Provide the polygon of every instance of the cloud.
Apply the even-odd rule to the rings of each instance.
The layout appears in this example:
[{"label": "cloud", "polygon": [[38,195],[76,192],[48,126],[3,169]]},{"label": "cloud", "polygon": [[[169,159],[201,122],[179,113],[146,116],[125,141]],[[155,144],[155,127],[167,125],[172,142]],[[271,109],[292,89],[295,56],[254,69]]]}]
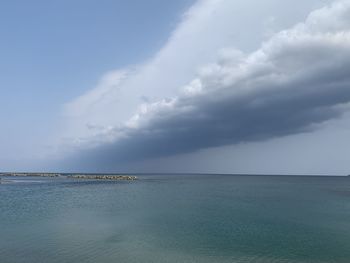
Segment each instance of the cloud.
[{"label": "cloud", "polygon": [[[57,132],[57,137],[86,139],[96,135],[96,131],[88,128],[92,126],[106,127],[122,125],[134,114],[139,104],[145,101],[154,102],[164,98],[176,96],[180,88],[193,79],[199,68],[208,62],[215,61],[217,53],[224,53],[227,47],[233,46],[245,52],[250,52],[258,48],[266,35],[266,30],[271,31],[278,30],[304,18],[308,12],[319,0],[313,0],[297,2],[290,0],[282,2],[278,0],[267,0],[263,2],[254,0],[199,0],[183,15],[181,20],[163,47],[148,61],[119,70],[113,70],[105,74],[96,86],[85,94],[66,104],[61,124],[63,128]],[[269,23],[272,15],[274,19],[274,25],[272,30]]]},{"label": "cloud", "polygon": [[[216,63],[205,66],[199,71],[198,76],[182,88],[181,94],[164,99],[157,99],[161,92],[150,101],[142,104],[137,113],[122,124],[109,126],[83,139],[73,160],[77,164],[88,163],[92,167],[99,165],[108,169],[117,166],[118,162],[133,161],[193,152],[207,148],[236,144],[244,142],[262,141],[288,135],[312,131],[325,121],[339,117],[347,110],[350,99],[350,1],[340,1],[315,11],[308,16],[305,22],[275,34],[258,49],[250,53],[233,48],[222,50]],[[158,70],[157,63],[153,63],[151,68]],[[134,77],[126,81],[135,81]],[[90,99],[82,98],[84,102]]]}]

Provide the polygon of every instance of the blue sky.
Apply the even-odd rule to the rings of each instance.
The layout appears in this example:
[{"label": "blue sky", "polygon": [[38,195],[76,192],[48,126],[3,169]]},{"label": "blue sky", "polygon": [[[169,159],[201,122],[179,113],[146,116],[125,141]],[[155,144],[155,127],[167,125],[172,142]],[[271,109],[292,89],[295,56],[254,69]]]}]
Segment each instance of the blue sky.
[{"label": "blue sky", "polygon": [[207,172],[246,173],[347,174],[350,169],[348,156],[350,124],[350,71],[350,0],[309,0],[296,2],[291,0],[245,0],[111,1],[77,1],[3,1],[0,5],[0,102],[1,106],[0,117],[0,170],[31,170],[109,172],[127,171],[134,172]]},{"label": "blue sky", "polygon": [[[173,30],[180,19],[181,15],[193,1],[189,0],[182,0],[165,2],[160,0],[140,1],[136,0],[124,1],[115,0],[83,1],[76,0],[72,1],[18,1],[1,1],[0,6],[0,33],[1,37],[0,48],[0,68],[1,72],[0,81],[1,96],[0,101],[1,106],[0,121],[3,125],[0,134],[1,143],[5,145],[8,140],[17,140],[23,143],[38,135],[43,136],[56,127],[55,122],[62,104],[94,86],[102,74],[111,69],[134,64],[147,59],[164,44],[168,37],[169,32]],[[17,143],[11,142],[10,147],[16,147]]]}]

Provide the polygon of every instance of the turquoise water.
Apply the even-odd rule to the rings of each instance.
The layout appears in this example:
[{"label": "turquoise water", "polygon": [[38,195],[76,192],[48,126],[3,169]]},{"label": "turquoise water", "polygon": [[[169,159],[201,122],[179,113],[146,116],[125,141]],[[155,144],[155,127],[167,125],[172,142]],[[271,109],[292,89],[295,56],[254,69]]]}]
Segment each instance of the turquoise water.
[{"label": "turquoise water", "polygon": [[332,177],[221,176],[217,175],[207,176],[203,175],[163,176],[141,176],[139,181],[131,182],[76,181],[67,179],[31,178],[11,178],[12,183],[0,184],[0,263],[58,263],[153,262],[255,262],[259,263],[292,262],[343,262],[350,263],[350,178]]}]

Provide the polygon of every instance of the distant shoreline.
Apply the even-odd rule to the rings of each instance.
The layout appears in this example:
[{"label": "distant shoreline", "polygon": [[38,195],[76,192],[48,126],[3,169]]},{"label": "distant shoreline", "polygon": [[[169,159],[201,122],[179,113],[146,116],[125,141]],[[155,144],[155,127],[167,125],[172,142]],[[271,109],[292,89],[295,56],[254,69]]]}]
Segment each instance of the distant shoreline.
[{"label": "distant shoreline", "polygon": [[0,173],[0,176],[13,177],[43,177],[58,178],[79,179],[100,180],[125,180],[129,181],[138,180],[137,176],[126,175],[116,174],[74,174],[52,173],[13,173],[9,172],[7,173]]}]

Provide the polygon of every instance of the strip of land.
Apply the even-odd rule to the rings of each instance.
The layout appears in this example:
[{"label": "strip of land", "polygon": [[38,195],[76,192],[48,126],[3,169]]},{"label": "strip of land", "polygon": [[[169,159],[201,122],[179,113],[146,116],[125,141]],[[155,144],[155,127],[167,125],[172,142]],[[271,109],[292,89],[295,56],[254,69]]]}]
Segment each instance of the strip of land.
[{"label": "strip of land", "polygon": [[136,176],[124,175],[90,175],[80,174],[78,175],[71,175],[71,178],[82,179],[88,179],[105,180],[136,180],[137,178]]},{"label": "strip of land", "polygon": [[63,177],[69,179],[79,179],[100,180],[126,180],[128,181],[137,180],[136,176],[127,175],[113,174],[73,174],[51,173],[14,173],[8,172],[10,173],[0,173],[0,176],[13,177]]}]

